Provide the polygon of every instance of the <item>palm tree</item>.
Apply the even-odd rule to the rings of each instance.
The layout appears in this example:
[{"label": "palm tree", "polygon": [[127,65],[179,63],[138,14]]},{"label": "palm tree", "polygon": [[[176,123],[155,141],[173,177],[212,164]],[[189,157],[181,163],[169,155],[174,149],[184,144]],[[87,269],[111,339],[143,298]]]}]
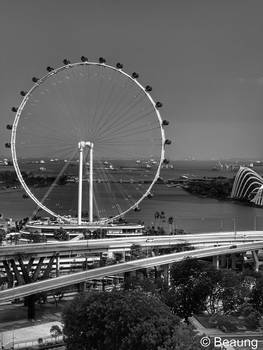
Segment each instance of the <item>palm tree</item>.
[{"label": "palm tree", "polygon": [[154,215],[154,228],[156,228],[156,221],[160,218],[160,214],[157,210]]},{"label": "palm tree", "polygon": [[170,234],[172,234],[173,230],[173,225],[174,219],[171,215],[168,219],[168,222],[170,230]]},{"label": "palm tree", "polygon": [[164,222],[165,224],[165,212],[163,211],[161,211],[160,215],[160,219],[163,225]]}]

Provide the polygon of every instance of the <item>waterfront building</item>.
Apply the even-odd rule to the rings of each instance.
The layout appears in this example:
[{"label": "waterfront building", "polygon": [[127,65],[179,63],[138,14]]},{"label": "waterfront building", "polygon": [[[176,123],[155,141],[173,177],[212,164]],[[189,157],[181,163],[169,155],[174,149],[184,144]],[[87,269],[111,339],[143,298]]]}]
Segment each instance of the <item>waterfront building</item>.
[{"label": "waterfront building", "polygon": [[253,170],[247,167],[240,167],[240,168],[236,175],[233,186],[232,190],[231,197],[232,198],[247,200],[254,204],[259,206],[263,206],[263,178],[257,173]]}]

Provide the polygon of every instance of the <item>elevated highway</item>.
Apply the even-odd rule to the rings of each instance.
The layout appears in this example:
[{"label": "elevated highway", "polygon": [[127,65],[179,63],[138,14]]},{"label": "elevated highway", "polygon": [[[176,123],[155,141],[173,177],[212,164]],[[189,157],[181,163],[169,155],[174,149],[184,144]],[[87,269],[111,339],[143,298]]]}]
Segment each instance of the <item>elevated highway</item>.
[{"label": "elevated highway", "polygon": [[39,243],[16,245],[8,245],[0,247],[0,261],[11,258],[18,255],[29,256],[47,257],[55,254],[69,254],[73,253],[77,254],[93,252],[104,252],[109,250],[118,251],[129,249],[134,244],[138,244],[143,248],[151,247],[152,248],[156,247],[163,248],[172,247],[179,244],[189,244],[193,246],[209,246],[220,245],[234,242],[238,243],[255,242],[263,240],[263,231],[235,231],[230,232],[217,232],[197,234],[174,235],[156,236],[147,236],[118,238],[112,238],[88,240],[43,243]]},{"label": "elevated highway", "polygon": [[251,243],[240,243],[236,245],[225,245],[218,247],[211,247],[169,254],[122,263],[86,271],[76,273],[50,279],[40,281],[2,291],[0,291],[0,302],[8,301],[13,299],[27,296],[38,293],[52,290],[76,284],[90,280],[111,275],[117,275],[125,272],[132,271],[144,268],[149,268],[154,266],[165,265],[180,261],[188,257],[195,258],[200,258],[245,252],[250,251],[257,251],[263,248],[263,240]]}]

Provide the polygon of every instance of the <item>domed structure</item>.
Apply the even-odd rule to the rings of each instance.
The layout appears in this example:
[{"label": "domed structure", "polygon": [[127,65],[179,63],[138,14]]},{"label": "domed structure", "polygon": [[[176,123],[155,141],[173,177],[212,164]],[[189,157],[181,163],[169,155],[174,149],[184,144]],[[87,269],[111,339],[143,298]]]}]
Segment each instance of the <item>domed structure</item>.
[{"label": "domed structure", "polygon": [[249,168],[245,167],[240,167],[240,168],[236,175],[232,189],[231,198],[241,199],[245,199],[257,205],[263,206],[263,178],[253,170]]}]

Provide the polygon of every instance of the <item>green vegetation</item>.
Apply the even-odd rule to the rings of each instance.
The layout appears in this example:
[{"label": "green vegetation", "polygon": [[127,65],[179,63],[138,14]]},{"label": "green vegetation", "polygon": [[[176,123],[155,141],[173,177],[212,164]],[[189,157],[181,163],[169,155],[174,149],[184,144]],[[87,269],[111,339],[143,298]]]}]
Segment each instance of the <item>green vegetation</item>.
[{"label": "green vegetation", "polygon": [[255,330],[262,325],[261,319],[263,312],[263,277],[261,273],[255,273],[250,271],[242,272],[243,273],[230,270],[216,270],[214,266],[210,263],[188,258],[178,263],[173,264],[170,270],[170,285],[168,285],[165,276],[161,270],[139,270],[133,273],[126,273],[125,278],[124,289],[129,291],[134,290],[142,290],[148,294],[155,296],[166,304],[174,314],[184,319],[187,324],[190,316],[205,314],[208,321],[207,326],[211,328],[218,328],[230,332],[240,328],[242,329]]},{"label": "green vegetation", "polygon": [[[26,183],[30,186],[41,187],[50,186],[56,180],[56,176],[35,175],[32,173],[22,172],[22,175]],[[4,171],[0,172],[0,183],[3,185],[1,186],[7,188],[16,186],[14,187],[20,186],[20,183],[18,179],[15,171]],[[55,182],[59,185],[65,185],[67,181],[67,176],[63,175]]]},{"label": "green vegetation", "polygon": [[229,198],[231,193],[232,188],[234,179],[232,177],[231,179],[222,177],[218,177],[216,178],[206,179],[206,178],[198,180],[190,180],[187,182],[187,186],[184,187],[186,191],[190,192],[191,194],[201,196],[219,199],[221,200],[225,200]]},{"label": "green vegetation", "polygon": [[78,349],[117,350],[135,350],[178,350],[183,348],[188,350],[201,349],[200,345],[191,328],[181,324],[179,318],[171,313],[168,307],[156,298],[139,291],[125,292],[120,292],[114,291],[110,293],[101,292],[103,293],[94,292],[77,296],[66,308],[63,313],[64,331],[66,339],[66,345],[68,350]]},{"label": "green vegetation", "polygon": [[67,241],[71,238],[70,237],[66,230],[61,227],[60,228],[54,231],[53,235],[56,240],[61,241]]}]

